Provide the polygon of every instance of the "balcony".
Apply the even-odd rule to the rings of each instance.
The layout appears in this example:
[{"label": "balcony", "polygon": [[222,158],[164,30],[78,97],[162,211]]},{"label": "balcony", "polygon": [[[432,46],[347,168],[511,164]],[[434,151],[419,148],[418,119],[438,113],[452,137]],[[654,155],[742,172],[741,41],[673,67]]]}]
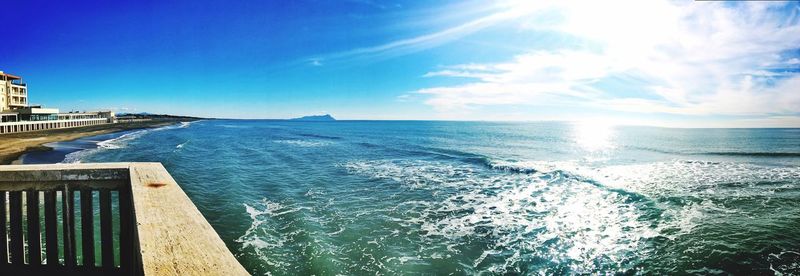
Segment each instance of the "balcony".
[{"label": "balcony", "polygon": [[53,275],[57,274],[106,275],[248,275],[191,201],[160,163],[108,163],[99,164],[10,165],[0,167],[0,214],[4,214],[0,219],[0,248],[0,272],[10,275]]},{"label": "balcony", "polygon": [[16,95],[12,92],[10,96],[11,96],[8,102],[9,105],[14,106],[27,106],[28,102],[27,103],[27,98],[26,96],[22,96]]}]

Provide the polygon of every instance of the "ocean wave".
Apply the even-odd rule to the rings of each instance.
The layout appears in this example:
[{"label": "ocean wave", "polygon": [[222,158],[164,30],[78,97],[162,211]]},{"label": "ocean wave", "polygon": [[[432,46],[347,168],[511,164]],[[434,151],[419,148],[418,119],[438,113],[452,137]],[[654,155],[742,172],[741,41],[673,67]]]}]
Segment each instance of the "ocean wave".
[{"label": "ocean wave", "polygon": [[177,124],[170,125],[156,128],[143,129],[131,132],[112,139],[107,140],[97,143],[98,147],[106,149],[118,149],[126,147],[128,143],[141,137],[147,134],[160,131],[176,129],[182,129],[187,128],[197,121],[190,122],[181,122]]},{"label": "ocean wave", "polygon": [[[298,203],[276,202],[265,198],[258,202],[247,203],[243,204],[245,211],[249,217],[251,224],[248,228],[235,242],[239,244],[241,249],[241,254],[246,254],[256,257],[259,261],[258,266],[267,271],[280,272],[288,275],[303,265],[303,261],[297,252],[302,251],[310,245],[302,239],[310,235],[309,231],[297,223],[302,216],[301,212],[309,212],[313,210]],[[337,231],[332,231],[331,235],[338,235]]]},{"label": "ocean wave", "polygon": [[576,171],[581,169],[575,161],[553,161],[531,160],[515,160],[499,159],[476,153],[458,150],[432,147],[415,147],[418,149],[403,149],[407,152],[427,156],[432,156],[444,161],[456,161],[488,168],[499,171],[514,173],[528,174],[535,173],[544,173]]},{"label": "ocean wave", "polygon": [[303,133],[298,133],[297,135],[305,137],[316,138],[332,140],[338,140],[342,138],[343,137],[333,136],[323,135],[319,134]]},{"label": "ocean wave", "polygon": [[243,129],[252,128],[252,126],[242,125],[217,125],[218,127],[225,128]]},{"label": "ocean wave", "polygon": [[[486,159],[485,167],[504,172],[525,174],[538,173],[555,173],[587,183],[606,187],[613,190],[650,194],[665,194],[678,192],[682,194],[702,192],[707,189],[725,186],[736,187],[727,191],[740,194],[750,188],[763,192],[763,189],[772,189],[778,186],[785,188],[800,187],[800,167],[773,167],[746,163],[690,160],[679,160],[627,165],[613,165],[594,167],[583,165],[577,161],[563,161],[559,162],[547,161],[519,161],[496,159]],[[719,192],[725,190],[713,190]]]},{"label": "ocean wave", "polygon": [[87,149],[70,153],[66,155],[64,159],[61,163],[78,163],[83,159],[98,152],[106,150],[116,150],[125,148],[131,142],[149,133],[160,131],[182,128],[188,128],[193,122],[179,122],[181,123],[155,128],[151,128],[132,131],[111,139],[96,142],[97,148]]},{"label": "ocean wave", "polygon": [[125,134],[115,138],[103,141],[97,143],[98,148],[107,149],[119,149],[124,148],[127,144],[129,142],[140,137],[145,134],[150,132],[152,130],[140,130]]},{"label": "ocean wave", "polygon": [[278,143],[291,145],[301,147],[318,147],[327,146],[332,144],[333,143],[329,141],[311,140],[273,140],[273,142]]},{"label": "ocean wave", "polygon": [[800,157],[800,152],[772,151],[681,151],[662,149],[652,147],[630,146],[628,148],[653,152],[657,153],[679,155],[699,156],[704,155],[714,156],[751,157]]},{"label": "ocean wave", "polygon": [[65,155],[63,160],[58,163],[81,163],[81,159],[82,160],[87,156],[93,153],[95,149],[84,149],[86,150],[82,150],[70,153]]},{"label": "ocean wave", "polygon": [[[741,214],[737,207],[717,199],[760,198],[767,200],[781,196],[781,191],[796,191],[800,186],[800,167],[770,167],[744,163],[685,160],[629,165],[586,167],[577,162],[514,161],[488,159],[485,166],[450,161],[400,160],[354,160],[340,165],[348,173],[400,184],[408,190],[428,190],[436,199],[407,202],[396,207],[407,212],[398,221],[410,228],[418,227],[420,236],[432,242],[443,237],[448,241],[446,249],[457,255],[467,239],[493,240],[495,245],[473,260],[476,267],[489,263],[493,267],[481,269],[495,273],[520,273],[512,263],[532,254],[551,260],[561,260],[569,264],[568,271],[587,272],[609,267],[607,261],[629,258],[637,251],[646,251],[660,240],[691,244],[698,231],[709,231],[697,228],[708,221]],[[508,263],[487,262],[498,250]],[[785,271],[792,263],[775,268]],[[523,248],[540,248],[532,252]],[[550,264],[557,269],[562,264]]]},{"label": "ocean wave", "polygon": [[712,156],[717,155],[719,156],[746,157],[800,157],[800,152],[776,151],[691,151],[671,150],[652,147],[636,146],[627,146],[626,148],[666,154],[679,155],[693,156],[708,155]]},{"label": "ocean wave", "polygon": [[180,128],[187,128],[189,127],[193,124],[204,121],[202,120],[198,120],[196,121],[182,122],[181,121],[177,127]]},{"label": "ocean wave", "polygon": [[739,156],[762,157],[800,157],[800,152],[703,152],[694,154],[701,155],[710,155],[731,156]]},{"label": "ocean wave", "polygon": [[788,250],[775,254],[769,254],[768,258],[769,264],[769,268],[774,274],[778,276],[787,275],[800,275],[800,252]]},{"label": "ocean wave", "polygon": [[579,171],[580,169],[575,162],[569,161],[556,162],[554,161],[515,161],[496,159],[491,159],[487,158],[484,163],[488,167],[495,170],[517,173],[534,173],[538,172],[545,173],[575,171]]},{"label": "ocean wave", "polygon": [[800,187],[800,167],[771,167],[745,163],[727,162],[712,162],[685,160],[676,160],[669,162],[659,162],[644,164],[608,166],[592,170],[584,171],[588,176],[601,182],[608,186],[626,189],[655,196],[717,194],[738,197],[771,194],[777,189],[787,186]]},{"label": "ocean wave", "polygon": [[[409,202],[398,207],[404,214],[398,221],[425,240],[424,244],[432,244],[454,254],[461,254],[472,240],[492,240],[487,249],[472,261],[476,270],[494,273],[522,273],[529,270],[514,265],[531,256],[560,261],[541,266],[540,273],[556,272],[552,269],[567,268],[571,271],[586,272],[617,265],[613,260],[625,259],[645,245],[646,239],[660,235],[653,223],[642,219],[652,211],[637,201],[630,202],[627,195],[612,192],[565,177],[560,172],[548,173],[537,169],[527,173],[490,173],[479,167],[442,162],[399,160],[351,161],[341,165],[348,173],[394,181],[412,190],[429,190],[434,197],[430,200]],[[505,256],[503,262],[485,261],[493,255]]]}]

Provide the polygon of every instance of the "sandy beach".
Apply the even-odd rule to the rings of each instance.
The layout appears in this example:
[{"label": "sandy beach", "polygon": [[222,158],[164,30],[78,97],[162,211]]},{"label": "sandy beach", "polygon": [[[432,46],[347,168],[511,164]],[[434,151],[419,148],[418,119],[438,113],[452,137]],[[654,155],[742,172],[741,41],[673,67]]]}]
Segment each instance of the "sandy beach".
[{"label": "sandy beach", "polygon": [[0,164],[13,164],[20,156],[29,151],[48,150],[51,149],[43,144],[54,142],[75,140],[79,138],[104,134],[133,129],[159,127],[179,122],[178,120],[170,119],[156,120],[142,122],[124,123],[90,126],[86,127],[63,129],[50,130],[34,132],[0,135]]}]

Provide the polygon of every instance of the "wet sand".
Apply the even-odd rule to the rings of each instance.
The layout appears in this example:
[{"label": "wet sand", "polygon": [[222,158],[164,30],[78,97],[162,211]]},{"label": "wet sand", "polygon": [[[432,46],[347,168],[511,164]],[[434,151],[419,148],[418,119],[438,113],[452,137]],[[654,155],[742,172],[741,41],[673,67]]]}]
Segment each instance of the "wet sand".
[{"label": "wet sand", "polygon": [[135,129],[159,127],[176,123],[184,120],[164,119],[142,122],[122,123],[82,127],[76,128],[60,129],[22,133],[8,134],[0,135],[0,165],[10,164],[14,163],[25,153],[31,151],[44,151],[52,149],[43,144],[54,142],[75,140],[79,138]]}]

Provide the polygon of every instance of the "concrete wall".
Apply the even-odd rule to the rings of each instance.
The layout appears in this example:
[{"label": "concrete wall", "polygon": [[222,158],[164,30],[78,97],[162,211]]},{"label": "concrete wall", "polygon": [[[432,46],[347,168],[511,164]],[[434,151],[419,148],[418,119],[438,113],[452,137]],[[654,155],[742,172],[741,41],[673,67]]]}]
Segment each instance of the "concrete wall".
[{"label": "concrete wall", "polygon": [[141,122],[145,122],[152,121],[152,119],[148,118],[129,119],[124,118],[120,119],[117,119],[117,122],[122,123],[126,123]]},{"label": "concrete wall", "polygon": [[26,132],[54,129],[81,127],[112,123],[106,118],[99,118],[97,119],[65,120],[41,121],[32,121],[14,122],[0,123],[0,134],[4,134]]}]

